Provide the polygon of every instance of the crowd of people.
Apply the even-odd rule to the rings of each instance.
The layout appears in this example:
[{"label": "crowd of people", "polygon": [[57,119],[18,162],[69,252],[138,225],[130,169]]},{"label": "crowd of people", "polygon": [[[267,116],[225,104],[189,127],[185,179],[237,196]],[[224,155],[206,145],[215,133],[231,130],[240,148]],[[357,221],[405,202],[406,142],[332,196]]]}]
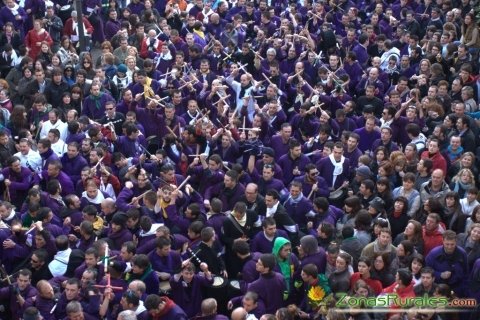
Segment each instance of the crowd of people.
[{"label": "crowd of people", "polygon": [[68,0],[4,0],[0,12],[0,264],[0,319],[116,319],[279,320],[310,319],[344,320],[395,319],[424,320],[479,319],[476,304],[480,299],[480,205],[479,200],[480,120],[478,0],[397,0],[393,1],[303,0],[215,0],[83,0],[79,9]]}]

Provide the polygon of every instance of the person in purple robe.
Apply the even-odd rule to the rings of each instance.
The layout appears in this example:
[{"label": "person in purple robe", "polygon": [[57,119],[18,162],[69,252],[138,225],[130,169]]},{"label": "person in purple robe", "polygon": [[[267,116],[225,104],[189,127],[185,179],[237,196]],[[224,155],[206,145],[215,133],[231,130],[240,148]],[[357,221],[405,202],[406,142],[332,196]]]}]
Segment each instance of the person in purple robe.
[{"label": "person in purple robe", "polygon": [[70,302],[75,301],[80,303],[84,311],[91,315],[98,314],[99,309],[100,305],[100,296],[96,296],[92,290],[91,292],[92,294],[88,300],[82,299],[80,294],[81,290],[81,285],[79,280],[75,278],[71,278],[67,280],[66,279],[65,290],[60,296],[57,303],[54,311],[55,319],[64,319],[67,315],[67,311],[66,313],[67,306]]},{"label": "person in purple robe", "polygon": [[[327,260],[326,259],[326,254],[324,249],[318,246],[318,242],[316,238],[311,235],[306,235],[300,239],[299,255],[301,258],[301,265],[304,266],[311,263],[315,265],[318,269],[318,273],[325,273]],[[302,270],[297,270],[296,278],[300,277],[300,271]]]},{"label": "person in purple robe", "polygon": [[36,286],[38,293],[38,295],[35,301],[35,306],[38,310],[43,319],[48,320],[56,320],[55,316],[51,312],[51,311],[55,304],[54,294],[54,290],[52,286],[48,281],[43,279],[38,282]]},{"label": "person in purple robe", "polygon": [[305,174],[301,176],[297,177],[292,181],[295,181],[301,183],[303,195],[309,199],[313,199],[317,197],[328,197],[330,192],[326,181],[320,174],[315,164],[308,164],[305,168]]},{"label": "person in purple robe", "polygon": [[365,127],[354,130],[354,133],[358,134],[360,137],[358,148],[363,152],[365,152],[368,150],[372,151],[371,148],[375,140],[380,139],[381,135],[379,131],[375,130],[375,118],[373,115],[366,118]]},{"label": "person in purple robe", "polygon": [[283,296],[286,289],[284,278],[281,274],[274,271],[276,264],[275,256],[272,254],[262,254],[259,259],[256,265],[256,269],[260,274],[260,278],[253,282],[248,287],[248,291],[256,292],[264,303],[266,307],[266,312],[274,314],[278,309],[284,306]]},{"label": "person in purple robe", "polygon": [[245,187],[237,181],[239,177],[237,172],[233,170],[228,170],[225,174],[223,182],[216,185],[205,191],[205,199],[210,199],[214,197],[218,198],[222,201],[223,205],[222,210],[225,211],[232,210],[234,206],[239,200],[239,199],[244,193]]},{"label": "person in purple robe", "polygon": [[291,138],[292,132],[292,126],[287,122],[281,124],[280,131],[278,135],[274,135],[270,140],[269,146],[273,149],[275,155],[277,156],[274,159],[278,161],[280,157],[288,153],[289,149],[289,143]]},{"label": "person in purple robe", "polygon": [[9,201],[13,204],[18,208],[20,208],[22,204],[28,193],[28,190],[35,185],[38,185],[39,181],[37,174],[33,172],[29,169],[21,166],[19,157],[13,156],[7,162],[8,167],[4,168],[1,172],[4,178],[5,185],[8,189],[10,197]]},{"label": "person in purple robe", "polygon": [[48,182],[54,179],[58,180],[61,186],[61,195],[66,196],[70,194],[74,194],[75,192],[73,183],[70,177],[66,173],[62,171],[62,164],[60,159],[49,162],[47,169],[42,171],[42,177],[44,181],[48,184]]},{"label": "person in purple robe", "polygon": [[211,272],[210,272],[206,263],[200,263],[200,269],[203,273],[203,275],[195,274],[195,266],[191,263],[186,263],[183,267],[180,273],[171,276],[170,281],[172,299],[182,308],[189,317],[193,317],[200,312],[200,305],[203,298],[202,289],[212,286],[214,280]]},{"label": "person in purple robe", "polygon": [[93,25],[92,39],[93,43],[97,42],[101,44],[105,41],[104,26],[101,13],[102,7],[102,0],[86,0],[82,2],[83,12],[84,16],[88,18],[89,22]]},{"label": "person in purple robe", "polygon": [[126,227],[126,223],[128,218],[127,215],[121,212],[116,212],[112,218],[111,222],[111,226],[109,231],[107,234],[108,239],[110,239],[111,248],[114,250],[120,250],[123,243],[133,240],[132,233]]},{"label": "person in purple robe", "polygon": [[56,160],[60,160],[57,154],[51,149],[51,141],[46,138],[42,138],[44,139],[40,139],[37,145],[38,150],[42,159],[42,170],[47,170],[48,166],[49,163]]},{"label": "person in purple robe", "polygon": [[320,177],[321,175],[325,180],[327,185],[330,191],[336,190],[345,184],[344,183],[349,181],[350,175],[350,167],[349,160],[343,156],[343,152],[344,148],[342,142],[336,142],[333,148],[333,152],[327,157],[323,158],[317,162],[317,166]]},{"label": "person in purple robe", "polygon": [[294,180],[290,185],[289,193],[287,200],[283,204],[283,205],[290,216],[300,229],[301,231],[305,232],[307,228],[307,215],[313,208],[311,200],[306,197],[302,194],[302,184]]},{"label": "person in purple robe", "polygon": [[286,186],[296,177],[301,175],[304,171],[307,164],[310,163],[310,159],[302,153],[301,144],[295,140],[291,140],[289,144],[289,150],[288,154],[281,156],[278,162],[283,171],[283,181]]},{"label": "person in purple robe", "polygon": [[107,101],[114,101],[111,95],[107,93],[100,91],[100,84],[92,84],[90,91],[92,93],[84,99],[83,104],[82,115],[85,115],[91,119],[95,119],[98,120],[104,117],[106,111],[105,106]]},{"label": "person in purple robe", "polygon": [[[31,278],[32,274],[30,270],[26,269],[19,270],[17,281],[12,286],[8,286],[0,289],[0,301],[5,302],[10,301],[8,306],[12,313],[12,319],[15,320],[23,318],[23,313],[27,307],[33,304],[35,299],[33,298],[37,296],[37,291],[31,284]],[[22,305],[19,302],[19,296],[23,301]]]},{"label": "person in purple robe", "polygon": [[367,50],[368,45],[369,47],[369,39],[367,34],[361,34],[358,40],[358,44],[354,47],[353,47],[352,51],[356,54],[357,60],[362,67],[364,69],[367,65],[369,60],[369,56]]},{"label": "person in purple robe", "polygon": [[117,13],[116,9],[112,8],[108,11],[108,20],[105,24],[105,33],[106,39],[110,40],[117,34],[120,29],[121,25],[120,21],[117,20]]},{"label": "person in purple robe", "polygon": [[7,22],[11,22],[13,25],[15,30],[18,30],[22,39],[25,34],[24,25],[27,19],[27,15],[23,7],[21,7],[13,0],[7,0],[5,3],[6,5],[0,9],[0,28],[4,29],[4,27]]},{"label": "person in purple robe", "polygon": [[262,222],[262,227],[263,231],[258,232],[252,240],[251,243],[251,252],[267,253],[271,253],[273,248],[275,239],[279,237],[288,238],[288,234],[283,230],[276,228],[276,221],[271,217],[267,217]]},{"label": "person in purple robe", "polygon": [[132,264],[132,270],[128,277],[130,283],[134,280],[139,280],[143,281],[146,285],[146,292],[148,295],[158,293],[159,287],[159,277],[156,272],[152,269],[152,265],[148,256],[143,254],[138,254],[133,257],[131,262]]},{"label": "person in purple robe", "polygon": [[62,170],[65,174],[69,176],[74,185],[80,180],[80,176],[81,172],[84,167],[88,166],[88,164],[84,157],[80,154],[79,149],[80,145],[76,142],[70,142],[67,147],[67,152],[61,157]]},{"label": "person in purple robe", "polygon": [[180,254],[178,252],[171,250],[171,246],[172,242],[169,238],[161,237],[156,238],[156,248],[147,255],[152,265],[152,269],[158,272],[160,282],[161,281],[168,281],[170,277],[177,273],[181,270],[181,264],[182,262]]}]

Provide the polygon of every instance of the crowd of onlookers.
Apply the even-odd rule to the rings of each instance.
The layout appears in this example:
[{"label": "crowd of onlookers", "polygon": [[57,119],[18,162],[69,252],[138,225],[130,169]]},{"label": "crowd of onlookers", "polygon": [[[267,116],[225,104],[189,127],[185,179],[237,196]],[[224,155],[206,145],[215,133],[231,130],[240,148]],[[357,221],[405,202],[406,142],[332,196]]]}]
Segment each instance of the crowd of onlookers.
[{"label": "crowd of onlookers", "polygon": [[280,320],[307,319],[350,320],[388,319],[445,320],[478,317],[476,302],[480,300],[480,223],[479,182],[480,146],[478,1],[458,0],[339,1],[281,0],[235,1],[83,0],[79,9],[68,0],[5,0],[0,9],[0,266],[0,319],[153,319]]}]

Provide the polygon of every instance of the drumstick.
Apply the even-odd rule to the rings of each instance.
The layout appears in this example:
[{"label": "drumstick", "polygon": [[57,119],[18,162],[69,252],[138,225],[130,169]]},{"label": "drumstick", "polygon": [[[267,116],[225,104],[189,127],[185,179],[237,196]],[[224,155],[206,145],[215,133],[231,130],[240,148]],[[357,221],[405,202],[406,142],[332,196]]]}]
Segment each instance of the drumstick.
[{"label": "drumstick", "polygon": [[[147,193],[151,191],[152,190],[149,190],[145,192],[144,193],[137,197],[136,196],[137,200],[144,198],[144,197]],[[131,205],[132,205],[134,201],[132,201],[128,204]]]},{"label": "drumstick", "polygon": [[170,131],[171,134],[174,135],[175,138],[179,138],[178,137],[174,132],[169,126],[166,126],[167,130]]},{"label": "drumstick", "polygon": [[310,199],[314,192],[313,187],[307,198],[308,199]]},{"label": "drumstick", "polygon": [[223,97],[222,96],[219,100],[212,104],[214,106],[218,104],[220,102],[222,102],[229,98],[231,95],[226,95],[228,96]]},{"label": "drumstick", "polygon": [[273,85],[272,81],[267,77],[265,73],[262,73],[263,77],[272,85]]},{"label": "drumstick", "polygon": [[201,250],[200,248],[195,254],[191,248],[187,248],[187,251],[191,254],[191,258],[189,259],[194,258],[198,264],[201,264],[202,263],[198,256],[197,255]]},{"label": "drumstick", "polygon": [[245,130],[246,124],[246,116],[244,116],[243,121],[243,127]]},{"label": "drumstick", "polygon": [[187,176],[185,180],[177,187],[175,187],[177,188],[173,191],[181,189],[189,180],[191,178],[190,174],[189,176]]},{"label": "drumstick", "polygon": [[36,227],[36,225],[35,225],[29,229],[25,234],[26,235],[33,231]]},{"label": "drumstick", "polygon": [[254,131],[259,132],[261,131],[261,128],[249,128],[241,127],[243,128],[238,128],[238,130],[250,131]]},{"label": "drumstick", "polygon": [[104,157],[100,158],[100,160],[96,163],[98,164],[94,164],[96,165],[91,169],[96,169],[101,163],[103,161]]}]

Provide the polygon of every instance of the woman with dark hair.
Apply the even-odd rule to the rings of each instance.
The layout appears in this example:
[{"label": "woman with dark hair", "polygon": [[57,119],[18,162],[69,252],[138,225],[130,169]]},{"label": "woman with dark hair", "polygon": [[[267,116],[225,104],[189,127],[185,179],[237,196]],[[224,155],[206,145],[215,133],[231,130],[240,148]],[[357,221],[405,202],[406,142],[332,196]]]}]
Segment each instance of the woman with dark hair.
[{"label": "woman with dark hair", "polygon": [[[377,196],[381,198],[385,203],[385,211],[388,212],[392,210],[394,203],[391,189],[393,185],[391,180],[386,176],[382,176],[376,181]],[[382,171],[385,166],[383,165],[379,167],[379,173],[382,172]],[[389,166],[392,170],[389,172],[393,173],[393,167]],[[392,177],[392,175],[389,176]]]},{"label": "woman with dark hair", "polygon": [[373,261],[373,266],[371,272],[371,277],[378,280],[382,283],[382,287],[385,288],[391,285],[395,280],[394,274],[391,269],[390,253],[381,253],[379,252],[374,254]]},{"label": "woman with dark hair", "polygon": [[85,70],[87,74],[86,78],[92,80],[95,75],[95,71],[94,69],[92,57],[90,53],[86,52],[81,54],[80,61],[76,69],[83,69]]},{"label": "woman with dark hair", "polygon": [[465,231],[466,222],[468,217],[467,215],[463,214],[460,202],[460,198],[457,192],[450,191],[445,194],[444,213],[443,220],[447,228],[454,231],[458,234]]},{"label": "woman with dark hair", "polygon": [[371,278],[372,261],[367,257],[361,256],[358,261],[357,267],[358,271],[352,274],[350,281],[350,286],[352,291],[355,287],[358,281],[364,281],[373,291],[375,295],[381,294],[382,288],[382,284],[379,280]]},{"label": "woman with dark hair", "polygon": [[404,196],[400,196],[395,199],[393,209],[389,212],[387,212],[388,220],[389,220],[392,233],[392,238],[395,239],[398,235],[404,231],[407,225],[410,218],[407,214],[408,210],[408,201]]},{"label": "woman with dark hair", "polygon": [[329,285],[333,293],[337,293],[348,292],[350,287],[350,279],[351,275],[350,274],[349,267],[352,261],[352,257],[348,253],[340,252],[337,257],[335,264],[335,271],[331,273],[328,279]]},{"label": "woman with dark hair", "polygon": [[464,44],[468,49],[471,54],[476,54],[480,48],[480,36],[476,19],[474,14],[468,12],[465,16],[461,28],[461,37],[460,42]]},{"label": "woman with dark hair", "polygon": [[27,113],[25,107],[22,105],[18,105],[13,108],[7,127],[11,132],[12,136],[18,136],[19,132],[24,129],[29,130],[30,126],[27,117]]},{"label": "woman with dark hair", "polygon": [[76,82],[75,71],[72,65],[68,64],[70,65],[66,65],[64,71],[63,79],[69,86],[69,87],[73,86]]},{"label": "woman with dark hair", "polygon": [[416,251],[422,255],[424,250],[424,245],[422,231],[422,225],[418,221],[414,220],[409,220],[405,228],[404,232],[399,234],[394,238],[393,245],[397,246],[404,240],[410,240],[414,246]]},{"label": "woman with dark hair", "polygon": [[337,233],[340,233],[344,226],[349,225],[353,227],[355,226],[355,219],[357,214],[361,209],[361,203],[360,199],[356,196],[353,196],[346,198],[344,202],[344,213],[340,219],[338,220],[336,225],[337,229]]},{"label": "woman with dark hair", "polygon": [[389,160],[389,154],[387,149],[383,146],[379,146],[374,152],[374,155],[373,160],[370,166],[370,168],[374,176],[377,176],[379,167],[387,161]]},{"label": "woman with dark hair", "polygon": [[420,283],[421,277],[421,270],[426,264],[423,255],[416,253],[414,253],[411,257],[411,261],[408,268],[412,272],[413,280],[414,282],[415,280],[415,285]]},{"label": "woman with dark hair", "polygon": [[474,223],[480,223],[480,204],[473,209],[472,214],[471,216],[467,218],[466,223],[465,230],[461,232],[465,232],[467,230],[469,230],[470,226]]},{"label": "woman with dark hair", "polygon": [[27,88],[29,83],[34,79],[33,72],[33,68],[32,68],[27,65],[25,65],[22,70],[22,75],[23,75],[18,82],[17,89],[19,97],[23,100],[23,98],[27,93]]},{"label": "woman with dark hair", "polygon": [[425,222],[428,215],[428,214],[432,213],[436,213],[440,215],[443,219],[444,214],[444,210],[443,205],[439,199],[432,197],[431,197],[426,200],[425,200],[423,204],[423,208],[417,211],[416,215],[412,217],[413,219],[423,223]]},{"label": "woman with dark hair", "polygon": [[79,57],[76,50],[72,44],[70,38],[67,36],[63,36],[60,43],[60,48],[57,53],[59,56],[63,65],[65,65],[70,64],[75,65],[78,63]]},{"label": "woman with dark hair", "polygon": [[355,220],[355,235],[361,243],[364,246],[368,245],[371,241],[371,235],[370,230],[372,219],[372,217],[369,212],[363,209],[357,213]]},{"label": "woman with dark hair", "polygon": [[82,106],[83,100],[83,93],[81,88],[77,85],[73,85],[71,88],[71,104],[76,111],[80,114]]},{"label": "woman with dark hair", "polygon": [[49,43],[42,41],[40,51],[35,59],[40,60],[38,59],[43,60],[47,63],[47,66],[51,64],[52,62],[53,53],[51,50]]},{"label": "woman with dark hair", "polygon": [[412,242],[409,240],[403,240],[397,247],[397,255],[399,263],[399,268],[408,268],[410,265],[411,260],[413,256],[413,254],[417,253]]}]

